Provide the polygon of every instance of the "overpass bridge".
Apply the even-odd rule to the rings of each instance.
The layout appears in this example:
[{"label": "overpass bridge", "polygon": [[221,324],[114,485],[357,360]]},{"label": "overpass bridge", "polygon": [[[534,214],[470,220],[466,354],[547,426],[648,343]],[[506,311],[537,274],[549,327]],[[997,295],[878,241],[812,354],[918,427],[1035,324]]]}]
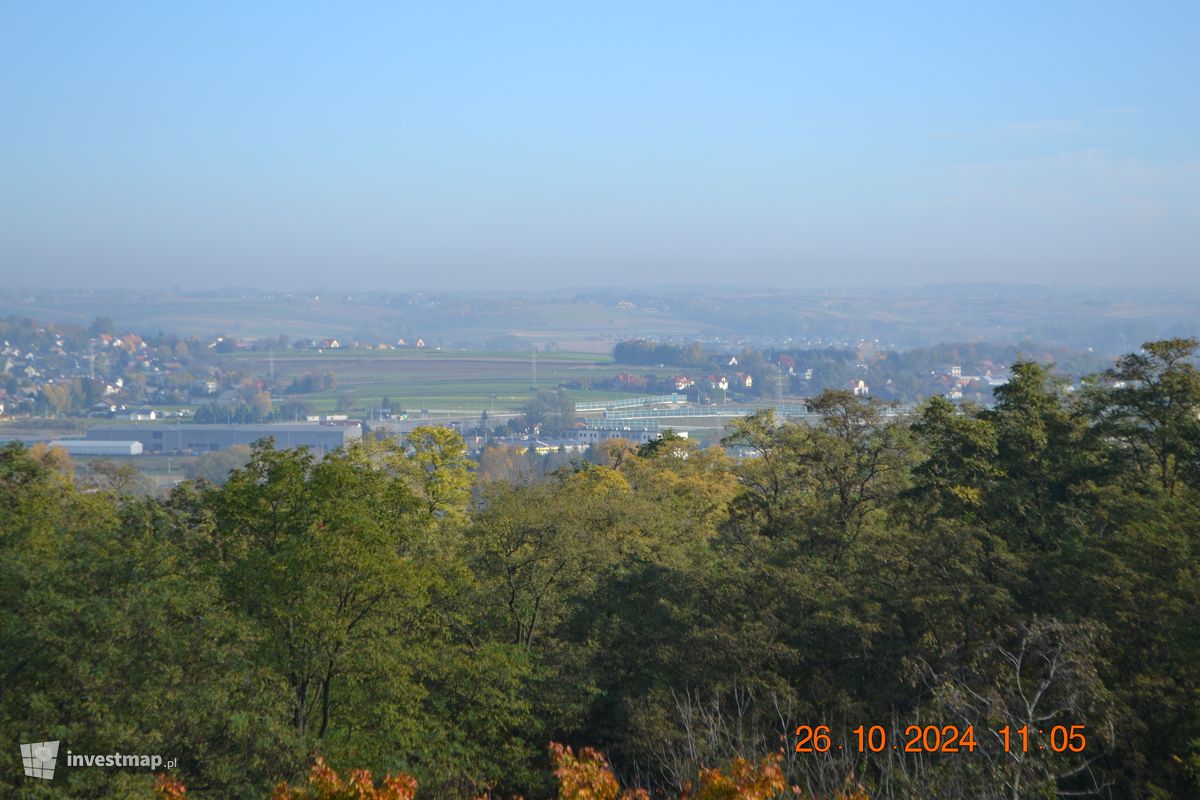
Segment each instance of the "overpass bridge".
[{"label": "overpass bridge", "polygon": [[577,413],[586,412],[604,412],[635,408],[662,406],[682,406],[688,403],[686,396],[676,393],[665,395],[644,396],[610,401],[576,402],[575,407]]},{"label": "overpass bridge", "polygon": [[[666,395],[664,396],[636,398],[606,403],[576,404],[577,412],[600,411],[600,416],[584,417],[584,423],[598,428],[625,426],[653,426],[681,430],[721,430],[734,419],[744,418],[766,409],[772,409],[779,419],[812,421],[820,416],[810,412],[805,404],[760,401],[730,405],[704,405],[681,402],[682,395]],[[884,417],[893,417],[905,414],[913,410],[910,405],[885,409]]]}]

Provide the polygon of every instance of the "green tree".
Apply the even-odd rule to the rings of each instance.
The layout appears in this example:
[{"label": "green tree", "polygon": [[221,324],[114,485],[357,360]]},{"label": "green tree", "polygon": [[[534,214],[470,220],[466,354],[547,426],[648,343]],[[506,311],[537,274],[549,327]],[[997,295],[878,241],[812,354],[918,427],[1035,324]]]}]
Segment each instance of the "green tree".
[{"label": "green tree", "polygon": [[573,427],[575,420],[574,402],[567,391],[561,387],[554,390],[539,390],[531,400],[525,404],[523,411],[527,424],[531,427],[540,425],[543,434],[552,436],[561,434]]},{"label": "green tree", "polygon": [[[193,494],[178,492],[166,504],[150,499],[121,501],[111,493],[80,493],[47,455],[41,456],[11,445],[0,452],[0,501],[12,512],[0,514],[0,694],[0,732],[14,742],[58,738],[78,752],[111,752],[117,743],[178,757],[192,785],[215,796],[240,796],[269,787],[270,776],[286,764],[287,728],[278,724],[282,684],[267,677],[249,658],[251,634],[227,611],[212,571],[209,532]],[[21,783],[19,760],[5,758],[0,769],[0,786],[47,792],[36,796],[121,797],[148,796],[149,774],[107,770],[66,770],[50,788]]]},{"label": "green tree", "polygon": [[920,501],[927,516],[949,516],[969,519],[977,515],[992,481],[999,477],[997,436],[993,425],[985,419],[963,412],[942,397],[933,397],[924,404],[913,426],[913,432],[924,449],[926,457],[913,467],[913,486],[909,494]]},{"label": "green tree", "polygon": [[1045,553],[1063,545],[1066,538],[1079,535],[1079,528],[1066,523],[1076,509],[1087,500],[1083,493],[1093,479],[1102,478],[1104,454],[1085,417],[1069,408],[1064,399],[1063,380],[1054,378],[1047,367],[1030,362],[1013,364],[1011,381],[995,390],[996,406],[981,415],[995,430],[998,477],[989,496],[989,515],[1012,542],[1020,542]]},{"label": "green tree", "polygon": [[630,487],[623,477],[611,469],[597,467],[551,482],[525,487],[497,487],[487,494],[484,510],[478,515],[469,538],[479,572],[492,584],[489,603],[511,641],[528,648],[546,631],[561,621],[567,610],[565,598],[573,592],[583,591],[597,579],[600,567],[615,558],[614,539],[621,534],[613,528]]},{"label": "green tree", "polygon": [[242,468],[249,462],[253,454],[252,448],[247,445],[233,445],[221,450],[203,454],[185,467],[185,473],[189,479],[202,479],[211,483],[219,485],[224,483],[232,471]]},{"label": "green tree", "polygon": [[150,486],[148,479],[138,471],[134,465],[128,462],[116,462],[105,459],[92,462],[89,467],[99,487],[121,496],[149,491]]},{"label": "green tree", "polygon": [[48,411],[57,416],[64,412],[70,404],[70,387],[62,384],[44,384],[41,390],[41,399],[46,405]]},{"label": "green tree", "polygon": [[414,497],[400,484],[369,468],[359,453],[338,453],[318,462],[304,449],[283,451],[259,445],[245,468],[236,471],[210,499],[225,571],[226,590],[240,609],[264,632],[262,658],[287,678],[293,696],[292,721],[299,736],[322,739],[333,724],[350,722],[335,716],[335,683],[377,674],[389,655],[378,648],[405,600],[415,600],[422,590],[412,564],[402,557]]},{"label": "green tree", "polygon": [[1144,471],[1152,471],[1164,492],[1175,493],[1182,476],[1196,477],[1195,468],[1200,454],[1200,373],[1194,364],[1200,344],[1199,340],[1177,338],[1145,343],[1141,352],[1122,356],[1105,376],[1117,386],[1096,398],[1094,411],[1106,433],[1120,439],[1125,445],[1125,453]]},{"label": "green tree", "polygon": [[471,479],[470,470],[473,464],[468,457],[465,442],[460,434],[450,429],[431,426],[420,426],[413,429],[407,437],[408,452],[395,452],[389,463],[405,481],[411,490],[420,500],[430,515],[456,522],[464,519],[470,496]]}]

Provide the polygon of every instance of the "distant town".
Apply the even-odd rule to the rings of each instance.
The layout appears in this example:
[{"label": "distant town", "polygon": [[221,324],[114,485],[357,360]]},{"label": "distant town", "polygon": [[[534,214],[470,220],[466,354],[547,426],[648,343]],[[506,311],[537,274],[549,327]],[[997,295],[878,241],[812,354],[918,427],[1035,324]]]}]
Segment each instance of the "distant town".
[{"label": "distant town", "polygon": [[1010,365],[1021,357],[1055,365],[1066,393],[1111,364],[1105,357],[1062,347],[979,343],[891,350],[877,341],[756,344],[719,339],[675,341],[664,338],[630,338],[617,341],[609,353],[573,352],[545,343],[523,350],[457,349],[432,336],[378,338],[194,335],[129,330],[102,316],[86,326],[10,316],[0,322],[0,436],[62,448],[85,468],[93,460],[132,459],[159,489],[198,475],[219,481],[228,469],[247,459],[251,444],[270,437],[278,448],[305,447],[320,455],[364,438],[402,438],[416,426],[451,427],[463,436],[472,455],[487,467],[489,449],[506,448],[525,456],[543,473],[579,457],[595,457],[595,448],[614,438],[645,444],[668,430],[704,444],[717,443],[731,421],[771,407],[779,419],[808,417],[806,400],[829,388],[876,401],[891,414],[902,413],[937,395],[957,404],[990,405],[994,389],[1008,381]]}]

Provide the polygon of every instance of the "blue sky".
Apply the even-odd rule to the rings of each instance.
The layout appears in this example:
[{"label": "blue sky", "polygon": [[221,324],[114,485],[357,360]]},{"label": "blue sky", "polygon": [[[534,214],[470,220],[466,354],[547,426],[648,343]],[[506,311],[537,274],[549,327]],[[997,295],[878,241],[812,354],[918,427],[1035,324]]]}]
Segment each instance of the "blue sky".
[{"label": "blue sky", "polygon": [[14,3],[0,6],[0,283],[11,286],[250,286],[299,288],[346,283],[363,288],[503,288],[737,282],[789,286],[1014,280],[1059,284],[1195,284],[1200,273],[1200,3],[819,4],[779,3]]}]

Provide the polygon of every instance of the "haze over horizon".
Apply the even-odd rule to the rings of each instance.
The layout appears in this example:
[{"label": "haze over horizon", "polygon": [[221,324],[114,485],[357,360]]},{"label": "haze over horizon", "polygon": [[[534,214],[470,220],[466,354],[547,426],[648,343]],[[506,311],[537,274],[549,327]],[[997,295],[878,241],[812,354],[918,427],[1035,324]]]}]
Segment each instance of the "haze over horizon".
[{"label": "haze over horizon", "polygon": [[1200,7],[1186,4],[1019,4],[1000,9],[862,6],[855,12],[759,2],[729,10],[678,3],[569,9],[553,4],[448,9],[282,4],[177,6],[125,3],[63,10],[33,5],[0,9],[0,98],[6,118],[0,129],[0,286],[313,287],[344,283],[383,290],[512,289],[647,285],[886,286],[973,282],[1060,285],[1197,285],[1200,226],[1200,60],[1193,43]]}]

